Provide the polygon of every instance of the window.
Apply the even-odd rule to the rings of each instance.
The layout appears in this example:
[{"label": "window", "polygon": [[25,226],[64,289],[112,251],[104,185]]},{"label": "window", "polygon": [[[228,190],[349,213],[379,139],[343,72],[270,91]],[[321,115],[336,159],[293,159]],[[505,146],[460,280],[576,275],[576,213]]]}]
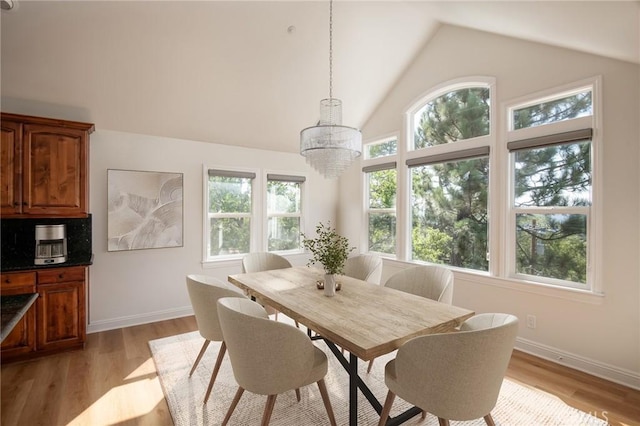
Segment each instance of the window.
[{"label": "window", "polygon": [[363,162],[364,182],[365,187],[364,196],[365,213],[366,219],[365,229],[368,251],[386,255],[396,255],[396,220],[397,176],[397,164],[396,160],[398,149],[398,139],[396,135],[365,144],[364,148],[365,158]]},{"label": "window", "polygon": [[375,142],[365,145],[365,159],[373,159],[383,157],[392,156],[397,154],[397,138],[393,137],[381,141]]},{"label": "window", "polygon": [[447,92],[424,104],[413,116],[413,149],[419,149],[488,135],[490,130],[490,88],[486,87],[469,87]]},{"label": "window", "polygon": [[416,107],[410,115],[414,153],[406,161],[410,190],[410,253],[406,256],[413,260],[447,265],[488,272],[488,211],[490,132],[491,124],[490,104],[491,92],[489,84],[480,84],[466,87],[454,87],[438,92]]},{"label": "window", "polygon": [[392,254],[399,260],[446,265],[465,273],[501,278],[503,283],[511,281],[515,287],[535,285],[600,293],[598,242],[602,232],[601,220],[596,219],[601,178],[598,172],[602,154],[598,135],[598,79],[594,78],[563,87],[527,96],[506,104],[503,108],[505,127],[500,141],[495,130],[495,79],[476,77],[471,80],[452,81],[435,88],[406,111],[403,137],[382,138],[366,145],[363,163],[365,224],[362,234],[367,236],[369,251]]},{"label": "window", "polygon": [[395,254],[396,250],[396,185],[397,179],[396,162],[365,167],[363,170],[366,176],[367,194],[367,217],[368,251],[389,254]]},{"label": "window", "polygon": [[208,170],[206,235],[208,236],[206,255],[206,260],[248,253],[251,247],[253,201],[253,184],[256,174],[252,172],[245,172],[221,170]]},{"label": "window", "polygon": [[484,271],[488,271],[488,223],[489,147],[483,147],[478,149],[452,153],[449,158],[427,157],[419,158],[407,163],[410,168],[411,186],[411,259],[416,260]]},{"label": "window", "polygon": [[[511,204],[510,208],[512,257],[510,261],[512,276],[539,282],[585,289],[590,288],[589,267],[589,256],[591,241],[593,168],[592,163],[592,119],[593,109],[591,88],[583,88],[576,93],[572,92],[559,94],[550,99],[539,100],[529,104],[510,108],[511,136],[507,145],[511,159]],[[529,137],[518,137],[518,130],[535,128]]]},{"label": "window", "polygon": [[295,176],[267,174],[267,251],[282,251],[299,250],[301,245],[300,238],[300,233],[302,229],[302,188],[305,181],[305,176]]}]

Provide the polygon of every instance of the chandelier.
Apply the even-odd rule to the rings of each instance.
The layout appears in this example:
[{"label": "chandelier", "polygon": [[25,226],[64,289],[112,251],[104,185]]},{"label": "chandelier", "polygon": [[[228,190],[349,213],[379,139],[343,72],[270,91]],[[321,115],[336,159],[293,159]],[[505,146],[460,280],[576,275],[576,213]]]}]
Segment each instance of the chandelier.
[{"label": "chandelier", "polygon": [[336,178],[350,166],[354,160],[361,155],[362,145],[362,135],[358,129],[342,125],[342,104],[341,100],[333,98],[332,77],[333,54],[332,37],[332,6],[333,0],[330,0],[329,39],[329,98],[320,101],[320,119],[317,125],[303,129],[300,133],[300,152],[306,159],[307,163],[327,178]]}]

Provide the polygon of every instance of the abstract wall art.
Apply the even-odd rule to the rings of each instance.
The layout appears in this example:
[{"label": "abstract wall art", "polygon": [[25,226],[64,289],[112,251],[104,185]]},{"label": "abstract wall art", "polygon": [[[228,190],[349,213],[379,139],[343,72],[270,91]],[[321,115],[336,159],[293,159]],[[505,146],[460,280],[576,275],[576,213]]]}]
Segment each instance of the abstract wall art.
[{"label": "abstract wall art", "polygon": [[183,247],[183,173],[107,169],[108,191],[108,251],[118,251],[174,247]]}]

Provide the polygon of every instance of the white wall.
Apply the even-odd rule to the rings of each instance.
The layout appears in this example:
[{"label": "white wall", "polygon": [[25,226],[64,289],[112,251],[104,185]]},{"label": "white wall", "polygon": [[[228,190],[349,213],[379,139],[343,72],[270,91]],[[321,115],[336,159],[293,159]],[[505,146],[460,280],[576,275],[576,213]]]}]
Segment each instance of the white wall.
[{"label": "white wall", "polygon": [[[307,167],[302,157],[296,154],[276,152],[110,131],[98,128],[90,139],[90,210],[93,216],[93,240],[94,262],[90,269],[88,332],[93,332],[190,314],[192,312],[185,285],[185,275],[193,273],[205,273],[225,280],[229,274],[240,273],[240,261],[225,262],[214,268],[203,269],[202,263],[203,207],[203,165],[254,168],[295,172],[307,174],[308,213],[305,232],[313,232],[316,222],[336,219],[337,181],[325,179]],[[107,252],[107,169],[119,169],[176,172],[184,173],[184,247],[176,248]],[[308,256],[300,255],[289,258],[295,264],[305,264]]]},{"label": "white wall", "polygon": [[[603,106],[604,168],[603,243],[597,252],[602,256],[604,297],[593,296],[572,298],[564,291],[530,292],[531,286],[521,285],[504,280],[470,274],[457,273],[454,303],[480,312],[497,311],[514,313],[521,319],[518,346],[528,351],[563,362],[578,368],[640,388],[640,277],[638,267],[640,259],[640,177],[638,172],[640,160],[638,119],[640,115],[640,69],[638,65],[529,42],[451,26],[443,26],[406,71],[363,128],[363,137],[369,140],[402,130],[404,111],[419,97],[438,84],[460,77],[482,75],[497,78],[497,108],[507,101],[532,93],[600,75],[603,82]],[[361,217],[360,199],[352,195],[359,192],[361,173],[356,166],[340,180],[340,224],[360,223]],[[385,262],[384,278],[393,271],[407,266],[399,262]],[[532,330],[523,326],[528,313],[537,316],[537,328]],[[357,238],[359,230],[350,225],[342,229],[352,239]]]}]

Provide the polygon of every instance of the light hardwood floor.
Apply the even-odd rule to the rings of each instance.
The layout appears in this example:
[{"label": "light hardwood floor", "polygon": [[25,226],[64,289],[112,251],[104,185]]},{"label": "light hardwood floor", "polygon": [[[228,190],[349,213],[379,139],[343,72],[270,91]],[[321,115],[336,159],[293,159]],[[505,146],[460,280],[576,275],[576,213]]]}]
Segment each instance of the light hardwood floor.
[{"label": "light hardwood floor", "polygon": [[[24,425],[173,425],[156,373],[147,342],[154,339],[196,330],[195,317],[186,317],[156,323],[97,333],[89,334],[85,350],[69,352],[25,362],[1,365],[1,415],[0,422],[3,426]],[[613,425],[640,425],[640,392],[590,376],[520,352],[514,352],[507,376],[522,383],[553,393],[570,405],[609,421]]]}]

